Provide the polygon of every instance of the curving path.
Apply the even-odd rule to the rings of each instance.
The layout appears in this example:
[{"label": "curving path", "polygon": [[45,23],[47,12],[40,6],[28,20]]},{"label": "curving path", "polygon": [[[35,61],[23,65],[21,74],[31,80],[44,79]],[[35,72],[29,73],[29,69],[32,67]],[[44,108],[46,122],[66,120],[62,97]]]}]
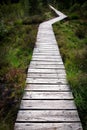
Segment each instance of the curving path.
[{"label": "curving path", "polygon": [[73,98],[72,93],[68,85],[66,78],[66,74],[65,70],[57,44],[52,27],[52,24],[63,19],[67,17],[67,16],[58,11],[51,6],[50,6],[58,15],[58,17],[40,24],[38,31],[37,39],[35,48],[34,48],[32,60],[29,67],[26,82],[26,86],[24,95],[21,102],[20,108],[15,125],[15,130],[82,130],[82,128],[78,114],[76,106],[75,106]]}]

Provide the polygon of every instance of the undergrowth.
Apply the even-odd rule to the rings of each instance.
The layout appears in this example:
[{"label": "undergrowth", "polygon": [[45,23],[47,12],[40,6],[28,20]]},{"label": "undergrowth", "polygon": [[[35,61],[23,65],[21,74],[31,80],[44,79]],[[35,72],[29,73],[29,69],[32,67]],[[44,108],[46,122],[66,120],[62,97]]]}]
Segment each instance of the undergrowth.
[{"label": "undergrowth", "polygon": [[13,25],[5,25],[11,30],[6,31],[5,32],[3,27],[3,35],[1,35],[2,38],[0,42],[0,120],[1,124],[0,126],[0,130],[10,130],[14,129],[12,128],[16,118],[17,110],[18,110],[20,101],[22,96],[25,83],[26,74],[29,63],[32,57],[32,54],[35,43],[37,31],[38,24],[34,24],[25,25],[21,24],[21,25],[13,23],[15,24]]},{"label": "undergrowth", "polygon": [[49,12],[45,12],[44,14],[37,15],[32,14],[32,16],[28,14],[27,17],[20,3],[16,3],[18,4],[14,4],[6,5],[7,4],[0,5],[0,20],[1,18],[0,25],[0,130],[13,130],[14,124],[19,106],[21,98],[22,97],[25,85],[26,74],[27,72],[28,66],[32,57],[33,49],[35,44],[37,31],[39,24],[45,20],[46,20],[52,17],[52,14],[47,10]]},{"label": "undergrowth", "polygon": [[73,20],[68,20],[58,23],[57,23],[53,26],[54,28],[55,33],[57,41],[58,41],[58,46],[59,46],[62,57],[63,60],[65,65],[67,76],[67,78],[73,93],[76,105],[78,109],[80,118],[83,125],[84,130],[87,130],[87,30],[87,25],[85,21],[80,19],[78,21],[75,17]]}]

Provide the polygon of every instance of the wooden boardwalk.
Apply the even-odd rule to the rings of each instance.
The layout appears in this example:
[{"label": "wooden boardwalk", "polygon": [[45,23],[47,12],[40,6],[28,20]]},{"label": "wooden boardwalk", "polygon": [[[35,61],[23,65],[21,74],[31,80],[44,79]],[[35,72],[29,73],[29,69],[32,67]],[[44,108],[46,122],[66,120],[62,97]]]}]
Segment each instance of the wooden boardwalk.
[{"label": "wooden boardwalk", "polygon": [[65,70],[57,44],[52,27],[52,24],[65,18],[66,16],[52,7],[51,8],[60,16],[58,17],[40,24],[37,37],[36,45],[34,49],[33,54],[32,60],[29,67],[26,82],[26,86],[23,98],[22,99],[20,107],[15,125],[15,130],[82,130],[82,128],[78,114],[76,107],[74,103],[73,96],[66,79],[66,74]]}]

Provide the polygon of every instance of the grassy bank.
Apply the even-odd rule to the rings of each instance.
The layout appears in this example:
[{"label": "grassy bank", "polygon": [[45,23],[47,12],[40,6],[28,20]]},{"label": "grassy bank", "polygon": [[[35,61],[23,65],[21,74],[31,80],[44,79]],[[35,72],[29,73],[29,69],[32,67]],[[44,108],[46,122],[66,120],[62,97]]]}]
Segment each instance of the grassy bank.
[{"label": "grassy bank", "polygon": [[0,126],[0,130],[8,130],[13,129],[13,124],[15,120],[17,111],[19,106],[20,100],[22,96],[23,90],[25,85],[25,81],[27,69],[30,61],[32,57],[32,54],[35,43],[36,37],[37,32],[38,24],[32,24],[25,25],[21,23],[13,23],[13,25],[5,25],[3,22],[2,24],[7,27],[5,28],[9,28],[9,29],[5,37],[4,36],[0,42],[0,66],[1,64],[0,69],[0,122],[1,122]]},{"label": "grassy bank", "polygon": [[76,105],[78,109],[80,118],[83,125],[84,130],[87,130],[87,25],[86,21],[81,19],[78,19],[75,17],[74,16],[72,20],[71,17],[73,16],[70,16],[67,21],[64,21],[57,23],[53,26],[54,28],[55,33],[57,41],[58,41],[58,46],[59,46],[62,57],[63,60],[65,65],[67,76],[67,78],[73,93]]},{"label": "grassy bank", "polygon": [[32,57],[32,54],[36,39],[37,32],[39,24],[44,21],[51,18],[52,16],[51,12],[47,10],[49,10],[50,9],[45,9],[46,12],[41,14],[40,15],[36,14],[31,14],[33,15],[27,14],[26,16],[25,9],[23,9],[20,3],[15,3],[17,4],[4,5],[6,4],[0,5],[0,20],[1,18],[0,25],[0,130],[13,130],[14,124],[19,106],[21,98],[22,97],[25,85],[26,74],[27,72],[28,66]]}]

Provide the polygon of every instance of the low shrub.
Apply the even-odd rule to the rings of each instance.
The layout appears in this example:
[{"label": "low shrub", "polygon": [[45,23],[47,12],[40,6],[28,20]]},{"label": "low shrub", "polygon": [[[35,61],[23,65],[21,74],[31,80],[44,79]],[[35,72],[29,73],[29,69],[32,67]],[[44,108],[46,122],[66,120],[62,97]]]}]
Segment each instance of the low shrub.
[{"label": "low shrub", "polygon": [[22,25],[23,23],[22,24],[22,19],[19,19],[15,21],[14,24],[15,25]]},{"label": "low shrub", "polygon": [[25,83],[25,76],[24,72],[25,74],[24,70],[20,69],[13,68],[9,70],[8,71],[5,76],[2,83],[0,85],[0,122],[5,121],[2,123],[2,127],[3,129],[6,125],[8,129],[8,125],[9,127],[9,129],[11,129],[10,127],[12,127],[16,117],[16,115],[19,105],[24,89],[23,90]]},{"label": "low shrub", "polygon": [[0,18],[1,18],[5,17],[3,18],[8,19],[12,21],[16,19],[20,18],[24,16],[24,12],[20,3],[15,3],[17,4],[7,4],[9,5],[5,4],[1,5],[0,3]]},{"label": "low shrub", "polygon": [[70,8],[70,12],[77,12],[80,8],[80,4],[76,3]]},{"label": "low shrub", "polygon": [[87,60],[87,47],[85,45],[85,48],[74,51],[74,61],[76,62],[74,62],[78,67],[80,69],[85,72],[87,72],[87,67],[86,66],[87,62],[86,58]]},{"label": "low shrub", "polygon": [[46,19],[45,18],[44,16],[34,15],[36,16],[31,16],[24,19],[23,22],[24,25],[33,24],[37,24],[42,22]]},{"label": "low shrub", "polygon": [[[85,1],[81,7],[81,14],[85,20],[87,17],[87,0],[86,3]],[[84,12],[84,13],[83,14],[83,12]]]},{"label": "low shrub", "polygon": [[31,59],[33,50],[35,43],[36,38],[37,30],[38,25],[36,24],[23,25],[19,19],[17,19],[19,20],[13,23],[15,24],[9,25],[10,24],[6,25],[10,28],[9,33],[9,35],[2,39],[0,46],[0,67],[0,123],[2,123],[2,126],[0,126],[0,129],[11,130],[13,130],[14,123],[16,118],[17,111],[19,107],[20,101],[23,93],[23,89],[25,85],[25,77],[29,63]]},{"label": "low shrub", "polygon": [[78,27],[75,32],[76,36],[81,39],[85,38],[87,33],[87,29],[86,31],[87,26],[78,26]]},{"label": "low shrub", "polygon": [[84,23],[82,19],[81,21],[76,19],[74,20],[69,20],[68,22],[60,23],[60,27],[58,23],[55,26],[54,24],[54,29],[58,43],[58,44],[60,48],[61,55],[62,55],[66,70],[67,74],[67,78],[73,93],[75,101],[76,104],[78,109],[79,115],[81,119],[84,130],[86,130],[87,128],[87,94],[87,30],[87,25],[85,21],[84,20]]},{"label": "low shrub", "polygon": [[6,36],[8,32],[7,26],[5,24],[3,20],[0,22],[0,40]]},{"label": "low shrub", "polygon": [[87,10],[87,1],[85,2],[84,2],[82,6],[81,6],[84,11]]},{"label": "low shrub", "polygon": [[70,20],[79,19],[81,17],[76,13],[72,13],[70,14],[68,19]]}]

